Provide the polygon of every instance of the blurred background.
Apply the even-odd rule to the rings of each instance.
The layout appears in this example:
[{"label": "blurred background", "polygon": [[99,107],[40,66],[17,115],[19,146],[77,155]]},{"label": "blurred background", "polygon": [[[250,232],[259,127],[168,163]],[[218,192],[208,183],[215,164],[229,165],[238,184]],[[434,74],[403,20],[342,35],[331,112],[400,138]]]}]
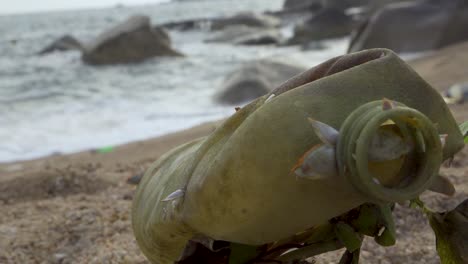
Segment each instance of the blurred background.
[{"label": "blurred background", "polygon": [[56,153],[66,153],[109,146],[166,134],[204,122],[219,119],[232,114],[234,106],[241,106],[294,75],[327,59],[352,51],[376,47],[386,47],[398,52],[405,58],[412,58],[468,38],[466,30],[468,15],[464,1],[432,1],[300,0],[232,0],[114,1],[106,0],[84,1],[36,1],[20,0],[3,3],[0,12],[0,142],[0,162],[29,159]]}]

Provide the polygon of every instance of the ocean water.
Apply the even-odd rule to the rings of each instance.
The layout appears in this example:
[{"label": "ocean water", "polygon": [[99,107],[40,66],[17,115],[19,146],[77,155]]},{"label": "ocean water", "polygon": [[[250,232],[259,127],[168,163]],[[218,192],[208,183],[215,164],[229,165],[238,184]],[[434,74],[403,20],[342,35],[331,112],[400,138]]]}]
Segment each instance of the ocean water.
[{"label": "ocean water", "polygon": [[[55,153],[68,153],[125,143],[166,134],[205,122],[226,117],[234,113],[234,107],[219,105],[213,100],[214,94],[220,90],[223,78],[231,71],[245,62],[257,59],[270,58],[311,67],[327,59],[345,53],[348,39],[325,41],[326,50],[304,52],[297,47],[252,46],[248,47],[202,42],[213,34],[205,31],[170,32],[174,48],[184,53],[186,58],[154,58],[139,64],[94,67],[82,64],[79,52],[59,52],[41,56],[34,54],[54,40],[65,34],[71,34],[83,42],[90,41],[101,32],[134,14],[144,14],[150,16],[153,24],[196,18],[232,15],[240,11],[280,10],[283,0],[213,0],[206,1],[171,2],[161,4],[130,7],[0,16],[0,132],[0,162],[31,159]],[[285,34],[291,34],[291,28],[284,28]]]}]

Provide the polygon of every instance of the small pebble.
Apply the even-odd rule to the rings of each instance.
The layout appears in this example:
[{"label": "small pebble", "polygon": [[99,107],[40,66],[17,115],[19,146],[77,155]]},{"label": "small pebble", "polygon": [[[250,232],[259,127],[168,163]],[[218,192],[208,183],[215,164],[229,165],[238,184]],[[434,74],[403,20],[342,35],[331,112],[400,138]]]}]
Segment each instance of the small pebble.
[{"label": "small pebble", "polygon": [[446,91],[443,93],[446,103],[451,104],[459,103],[460,104],[466,102],[468,99],[468,83],[459,83],[452,86]]},{"label": "small pebble", "polygon": [[142,178],[144,174],[142,173],[138,173],[140,174],[137,174],[128,178],[127,181],[128,184],[137,185],[138,185]]}]

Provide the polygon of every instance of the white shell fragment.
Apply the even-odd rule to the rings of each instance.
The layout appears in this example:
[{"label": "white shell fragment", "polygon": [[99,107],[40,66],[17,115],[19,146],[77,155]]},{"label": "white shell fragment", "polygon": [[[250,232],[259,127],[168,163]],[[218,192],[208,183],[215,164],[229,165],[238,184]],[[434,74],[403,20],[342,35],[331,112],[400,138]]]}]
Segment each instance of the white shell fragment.
[{"label": "white shell fragment", "polygon": [[171,201],[184,196],[185,192],[185,190],[181,189],[179,189],[170,194],[164,199],[162,201],[164,202]]},{"label": "white shell fragment", "polygon": [[463,103],[467,101],[468,99],[468,83],[459,83],[452,86],[446,91],[443,94],[443,98],[446,103],[449,104]]},{"label": "white shell fragment", "polygon": [[295,170],[296,175],[303,178],[312,179],[322,179],[330,177],[334,177],[338,175],[337,163],[335,153],[335,148],[327,145],[323,145],[310,153],[304,160],[301,166]]},{"label": "white shell fragment", "polygon": [[338,141],[339,133],[337,130],[330,126],[324,123],[318,121],[311,118],[307,118],[313,127],[317,136],[318,136],[321,141],[328,145],[332,146],[336,145],[337,141]]},{"label": "white shell fragment", "polygon": [[271,94],[265,101],[264,103],[267,103],[268,102],[275,97],[275,94]]},{"label": "white shell fragment", "polygon": [[377,236],[381,236],[385,230],[385,228],[383,225],[379,230]]},{"label": "white shell fragment", "polygon": [[439,135],[441,143],[442,148],[444,148],[446,144],[447,140],[448,134],[443,134]]},{"label": "white shell fragment", "polygon": [[393,160],[401,157],[401,156],[410,152],[412,148],[410,144],[406,142],[397,134],[391,130],[383,129],[379,129],[375,135],[372,139],[368,151],[368,156],[370,161],[384,161]]}]

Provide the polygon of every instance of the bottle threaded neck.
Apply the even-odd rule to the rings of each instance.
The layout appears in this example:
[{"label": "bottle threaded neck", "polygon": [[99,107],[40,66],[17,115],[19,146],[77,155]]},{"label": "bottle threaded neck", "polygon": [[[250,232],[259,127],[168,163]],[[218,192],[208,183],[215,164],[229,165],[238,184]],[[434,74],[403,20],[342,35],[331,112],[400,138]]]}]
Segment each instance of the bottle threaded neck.
[{"label": "bottle threaded neck", "polygon": [[[383,107],[384,101],[380,100],[364,104],[352,112],[341,126],[337,149],[337,158],[339,173],[349,181],[359,191],[371,199],[386,202],[395,202],[413,199],[428,188],[438,173],[442,160],[442,147],[439,135],[435,126],[426,116],[417,110],[396,102],[389,110]],[[369,149],[376,134],[381,125],[391,123],[398,129],[403,141],[411,143],[411,150],[401,157],[402,165],[392,177],[400,180],[395,185],[387,186],[378,181],[379,173],[386,173],[382,171],[370,171]],[[386,165],[381,167],[385,169]]]}]

